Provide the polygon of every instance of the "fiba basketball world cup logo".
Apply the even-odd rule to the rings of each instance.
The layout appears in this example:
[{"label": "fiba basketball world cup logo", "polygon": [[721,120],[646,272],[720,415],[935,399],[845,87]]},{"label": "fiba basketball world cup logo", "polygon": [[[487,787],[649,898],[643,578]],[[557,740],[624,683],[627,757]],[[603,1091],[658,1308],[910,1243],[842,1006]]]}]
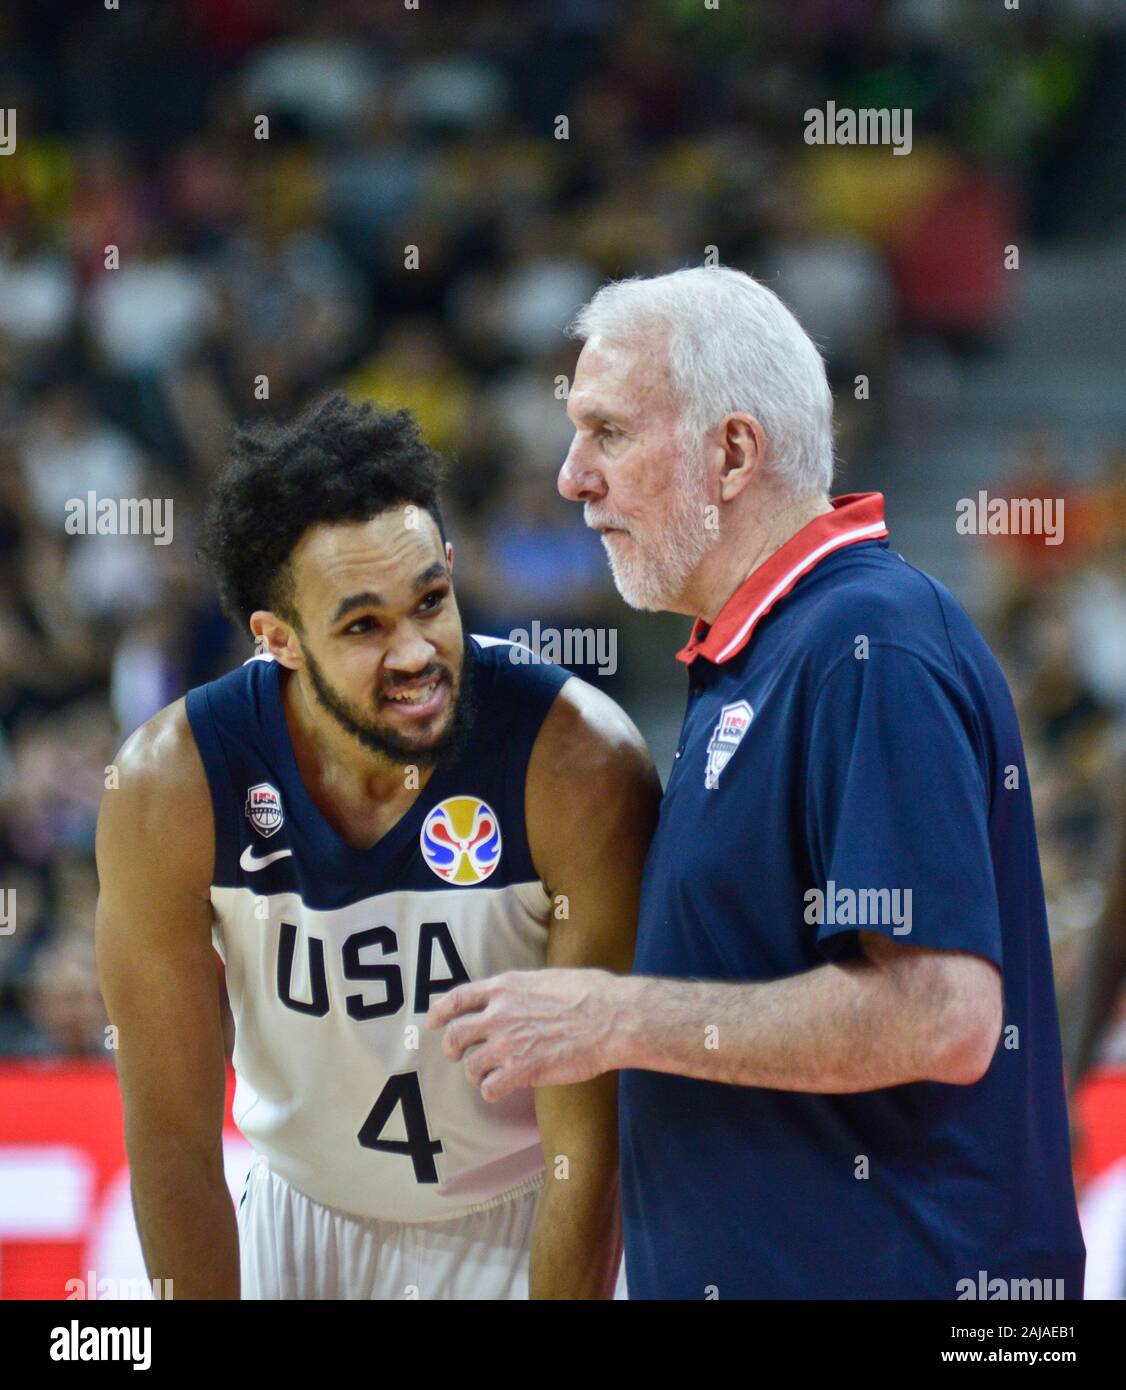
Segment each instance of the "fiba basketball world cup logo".
[{"label": "fiba basketball world cup logo", "polygon": [[244,812],[252,825],[263,837],[270,837],[281,828],[283,821],[280,792],[270,784],[255,784],[249,788]]},{"label": "fiba basketball world cup logo", "polygon": [[753,716],[753,709],[746,700],[723,706],[707,750],[708,756],[705,772],[705,789],[717,788],[720,774],[732,757],[750,726]]},{"label": "fiba basketball world cup logo", "polygon": [[434,807],[426,817],[420,833],[420,846],[425,861],[436,875],[452,884],[469,885],[483,881],[494,871],[501,854],[501,837],[498,818],[488,804],[475,797],[459,796],[446,799]]}]

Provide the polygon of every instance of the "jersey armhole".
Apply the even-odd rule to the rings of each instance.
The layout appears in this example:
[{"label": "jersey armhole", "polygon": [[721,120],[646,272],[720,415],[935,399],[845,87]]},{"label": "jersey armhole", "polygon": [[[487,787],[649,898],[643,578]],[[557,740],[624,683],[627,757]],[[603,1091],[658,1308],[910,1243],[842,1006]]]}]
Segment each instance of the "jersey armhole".
[{"label": "jersey armhole", "polygon": [[233,798],[229,789],[234,784],[223,746],[218,735],[206,688],[195,688],[185,696],[185,707],[190,727],[199,752],[208,784],[214,820],[215,855],[212,873],[212,886],[237,884],[237,868],[239,829]]}]

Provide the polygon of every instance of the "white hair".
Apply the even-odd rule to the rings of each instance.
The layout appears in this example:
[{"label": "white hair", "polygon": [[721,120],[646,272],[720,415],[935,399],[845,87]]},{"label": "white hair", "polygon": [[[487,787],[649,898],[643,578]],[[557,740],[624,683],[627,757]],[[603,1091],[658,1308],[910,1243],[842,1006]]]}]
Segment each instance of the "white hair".
[{"label": "white hair", "polygon": [[606,284],[577,314],[567,332],[581,340],[599,335],[615,343],[640,343],[655,330],[664,332],[675,403],[680,413],[681,444],[698,449],[701,437],[731,412],[746,412],[761,422],[767,441],[766,465],[796,498],[829,492],[833,475],[832,398],[821,353],[793,314],[773,292],[741,270],[719,266],[690,268],[651,278],[637,276]]}]

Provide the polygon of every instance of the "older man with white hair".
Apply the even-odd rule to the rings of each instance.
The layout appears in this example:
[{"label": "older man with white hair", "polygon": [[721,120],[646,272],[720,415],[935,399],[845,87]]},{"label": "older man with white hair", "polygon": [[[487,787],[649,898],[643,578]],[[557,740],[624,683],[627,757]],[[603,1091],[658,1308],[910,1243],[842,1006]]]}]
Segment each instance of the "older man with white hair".
[{"label": "older man with white hair", "polygon": [[579,314],[574,332],[585,340],[567,410],[576,431],[558,485],[602,535],[618,589],[631,606],[696,617],[680,659],[688,669],[688,709],[646,866],[633,975],[584,970],[517,972],[456,988],[431,1010],[448,1052],[492,1101],[528,1085],[568,1084],[618,1068],[627,1276],[633,1298],[950,1298],[1010,1296],[1082,1297],[1084,1254],[1072,1189],[1059,1038],[1033,816],[1017,720],[1005,681],[987,646],[949,592],[889,549],[880,493],[831,498],[833,405],[820,353],[776,295],[736,269],[704,268],[607,285]]}]

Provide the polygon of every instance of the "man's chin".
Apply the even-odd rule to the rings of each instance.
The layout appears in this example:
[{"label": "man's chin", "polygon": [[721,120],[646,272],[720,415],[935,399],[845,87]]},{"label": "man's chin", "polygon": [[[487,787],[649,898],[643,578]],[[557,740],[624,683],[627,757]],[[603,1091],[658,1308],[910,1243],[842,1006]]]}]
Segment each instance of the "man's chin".
[{"label": "man's chin", "polygon": [[630,591],[618,584],[616,585],[619,595],[628,606],[635,611],[644,612],[660,612],[663,606],[657,601],[651,600],[645,596]]},{"label": "man's chin", "polygon": [[633,575],[623,575],[620,569],[611,565],[611,575],[619,595],[628,606],[637,611],[646,612],[657,612],[664,611],[666,606],[666,595],[658,589],[656,585],[639,582]]},{"label": "man's chin", "polygon": [[416,730],[403,730],[385,722],[367,730],[360,738],[369,748],[383,753],[393,761],[406,765],[416,764],[429,766],[441,760],[451,748],[454,720],[447,716],[439,728],[420,728]]},{"label": "man's chin", "polygon": [[455,686],[448,674],[442,679],[446,699],[431,713],[385,715],[378,704],[373,711],[374,718],[364,717],[356,707],[332,690],[312,657],[307,660],[308,672],[316,699],[342,729],[369,751],[402,766],[429,766],[461,756],[475,721],[475,705],[472,652],[466,639],[466,655],[460,677]]}]

